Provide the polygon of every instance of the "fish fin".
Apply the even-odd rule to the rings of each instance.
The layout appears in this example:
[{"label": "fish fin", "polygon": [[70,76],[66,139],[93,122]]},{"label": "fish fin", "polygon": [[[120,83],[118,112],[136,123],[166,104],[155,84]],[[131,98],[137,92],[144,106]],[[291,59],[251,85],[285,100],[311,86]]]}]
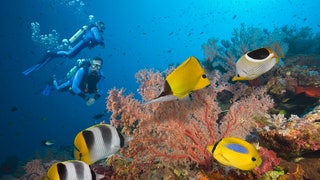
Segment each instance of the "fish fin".
[{"label": "fish fin", "polygon": [[166,80],[163,87],[163,90],[159,96],[158,97],[158,98],[163,96],[172,95],[172,91],[170,86]]},{"label": "fish fin", "polygon": [[95,173],[96,177],[96,180],[102,180],[105,176],[106,175]]},{"label": "fish fin", "polygon": [[146,105],[151,103],[160,102],[164,102],[168,101],[177,100],[178,98],[172,95],[165,95],[167,96],[162,96],[151,100],[144,103],[141,105]]},{"label": "fish fin", "polygon": [[275,52],[277,59],[277,63],[279,58],[284,58],[285,56],[285,54],[282,48],[278,42],[274,42],[276,43],[272,44],[271,49]]}]

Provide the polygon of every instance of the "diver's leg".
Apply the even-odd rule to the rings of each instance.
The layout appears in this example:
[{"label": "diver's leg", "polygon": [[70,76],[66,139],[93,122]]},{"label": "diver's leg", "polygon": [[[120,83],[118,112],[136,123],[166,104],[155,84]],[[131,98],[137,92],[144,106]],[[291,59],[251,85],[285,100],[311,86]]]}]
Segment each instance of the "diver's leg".
[{"label": "diver's leg", "polygon": [[55,75],[51,76],[53,77],[50,77],[46,83],[46,85],[44,89],[42,90],[41,94],[46,95],[44,96],[48,96],[50,95],[52,90],[53,90],[54,85]]},{"label": "diver's leg", "polygon": [[56,90],[59,90],[59,85],[56,79],[54,79],[53,82],[53,84]]},{"label": "diver's leg", "polygon": [[67,56],[68,58],[72,58],[76,56],[81,50],[87,46],[85,42],[82,40],[80,41],[71,49],[67,52]]},{"label": "diver's leg", "polygon": [[54,86],[57,91],[62,91],[67,90],[70,86],[71,85],[70,80],[67,81],[61,84],[58,84],[57,80],[54,80],[53,83]]},{"label": "diver's leg", "polygon": [[57,54],[58,57],[62,57],[65,58],[69,56],[69,51],[58,51]]},{"label": "diver's leg", "polygon": [[56,52],[47,52],[45,56],[44,56],[40,62],[24,71],[21,73],[27,76],[28,75],[32,72],[39,69],[48,63],[54,58],[58,55],[57,54]]}]

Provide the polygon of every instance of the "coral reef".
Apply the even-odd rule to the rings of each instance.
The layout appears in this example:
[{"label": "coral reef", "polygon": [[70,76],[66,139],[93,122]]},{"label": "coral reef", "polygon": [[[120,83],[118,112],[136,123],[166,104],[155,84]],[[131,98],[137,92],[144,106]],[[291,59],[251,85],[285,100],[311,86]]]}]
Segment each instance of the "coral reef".
[{"label": "coral reef", "polygon": [[319,121],[320,117],[320,106],[318,106],[301,118],[295,115],[291,115],[291,117],[287,119],[282,114],[278,115],[274,115],[268,120],[272,123],[265,127],[258,132],[261,145],[273,151],[277,152],[277,156],[281,157],[282,159],[279,165],[287,172],[283,175],[279,176],[279,179],[316,179],[320,176],[319,171],[320,165],[319,161],[320,139],[320,125]]},{"label": "coral reef", "polygon": [[[212,85],[207,88],[194,92],[188,100],[181,100],[159,103],[154,103],[145,105],[134,99],[132,94],[126,96],[123,89],[113,89],[109,91],[109,95],[107,99],[107,108],[112,113],[111,118],[112,125],[121,128],[123,133],[134,138],[129,144],[128,148],[122,152],[125,157],[131,158],[137,170],[141,167],[144,173],[156,163],[162,164],[163,166],[172,170],[183,168],[188,170],[198,168],[205,170],[212,168],[212,158],[210,153],[206,150],[206,146],[215,142],[223,137],[230,136],[236,136],[244,138],[250,134],[251,130],[260,126],[254,120],[264,116],[267,111],[273,106],[273,101],[266,93],[266,89],[260,88],[250,88],[248,89],[240,84],[229,85],[219,84],[218,75],[211,80]],[[141,84],[139,91],[143,100],[149,100],[157,96],[160,92],[164,79],[160,73],[146,70],[143,70],[137,73],[137,79]],[[229,110],[221,116],[222,111],[217,100],[217,94],[227,89],[234,94]],[[251,92],[239,94],[235,92]],[[133,174],[137,175],[137,171]]]},{"label": "coral reef", "polygon": [[[304,92],[312,88],[320,88],[320,83],[319,85],[320,79],[320,56],[315,54],[310,55],[306,55],[298,54],[300,55],[295,55],[285,59],[287,65],[277,68],[279,69],[275,70],[272,77],[270,77],[266,85],[270,94],[274,96],[274,98],[280,102],[287,98],[291,98],[298,93],[299,88],[304,88]],[[316,93],[313,97],[317,97]]]},{"label": "coral reef", "polygon": [[[192,93],[189,98],[167,102],[143,104],[156,97],[161,93],[164,82],[163,73],[153,70],[141,70],[136,75],[137,81],[140,85],[138,91],[141,97],[142,102],[134,98],[134,94],[126,94],[123,88],[114,88],[110,90],[106,102],[106,108],[111,113],[110,122],[124,134],[133,138],[128,147],[121,149],[120,153],[108,158],[106,162],[95,163],[92,167],[94,171],[105,176],[105,179],[250,179],[316,179],[320,176],[319,172],[320,128],[320,109],[318,91],[320,79],[319,48],[320,35],[312,33],[308,27],[299,29],[290,26],[286,26],[272,30],[248,27],[243,24],[239,29],[235,29],[230,40],[209,39],[207,43],[203,45],[207,75],[211,82],[211,86]],[[243,171],[223,166],[214,160],[210,153],[206,150],[206,146],[214,143],[226,136],[236,136],[247,140],[253,143],[259,142],[259,152],[263,159],[262,165],[251,171]],[[256,81],[230,83],[230,79],[235,73],[235,61],[246,52],[264,46],[272,47],[275,43],[279,43],[283,51],[275,49],[282,56],[287,55],[272,70],[260,77]],[[25,167],[26,174],[19,179],[42,178],[52,160],[49,156],[58,158],[57,152],[48,152],[44,161],[36,160],[27,163]],[[173,67],[165,72],[172,72]],[[63,161],[70,157],[63,156]]]},{"label": "coral reef", "polygon": [[[125,165],[130,167],[122,177],[133,175],[137,177],[162,177],[160,171],[171,177],[196,177],[205,179],[215,177],[238,177],[234,174],[239,174],[238,170],[223,172],[219,169],[219,165],[214,163],[211,156],[205,150],[206,146],[226,136],[236,136],[244,138],[254,137],[254,133],[259,133],[260,151],[264,159],[262,166],[253,171],[254,174],[248,173],[244,176],[248,178],[271,177],[276,175],[283,178],[293,176],[297,178],[306,177],[301,165],[295,165],[293,169],[286,166],[284,170],[274,168],[287,158],[282,155],[294,154],[299,155],[318,149],[318,139],[311,135],[312,130],[317,131],[314,126],[307,125],[297,116],[292,115],[291,118],[287,118],[292,112],[277,115],[281,110],[273,109],[274,115],[268,113],[273,106],[272,98],[266,93],[270,93],[277,103],[286,102],[286,98],[295,97],[296,85],[315,85],[319,76],[317,66],[301,66],[290,69],[292,61],[303,57],[310,59],[308,65],[317,63],[316,56],[308,56],[301,55],[288,57],[288,64],[277,67],[259,79],[264,79],[257,84],[259,88],[252,87],[250,83],[228,83],[234,69],[235,60],[245,52],[261,46],[270,46],[274,43],[279,43],[283,51],[276,51],[282,56],[289,51],[291,41],[289,37],[293,37],[294,31],[290,31],[286,28],[276,28],[271,33],[267,30],[252,27],[246,28],[243,24],[239,30],[235,29],[231,42],[224,40],[219,43],[217,39],[210,39],[207,44],[203,45],[208,76],[212,83],[210,87],[193,93],[188,100],[183,100],[151,104],[146,105],[133,98],[133,94],[124,95],[124,89],[112,89],[107,100],[107,109],[112,113],[111,122],[126,134],[134,137],[128,148],[120,152],[131,161]],[[141,70],[136,76],[140,86],[138,91],[143,101],[147,101],[158,96],[161,91],[164,80],[161,73],[150,70]],[[284,148],[283,141],[277,142],[274,134],[287,134],[289,133],[300,136],[300,141],[292,138],[291,146]],[[290,96],[276,96],[276,93],[288,95],[286,92],[292,92]],[[303,125],[302,131],[298,133],[294,129]],[[279,145],[272,149],[275,140]],[[285,80],[274,81],[280,77]],[[303,131],[312,127],[314,129],[307,131]],[[281,155],[280,147],[284,150]],[[306,115],[303,119],[310,117]],[[222,67],[223,71],[217,67]],[[281,71],[285,69],[290,71]]]},{"label": "coral reef", "polygon": [[317,151],[320,149],[320,125],[319,121],[320,117],[320,106],[317,106],[314,110],[305,115],[304,117],[300,118],[297,116],[292,115],[289,119],[286,118],[282,115],[275,115],[268,120],[273,124],[269,126],[269,130],[259,132],[260,139],[262,145],[277,152],[278,155],[286,159],[296,158],[305,154]]},{"label": "coral reef", "polygon": [[24,167],[26,172],[26,174],[19,178],[22,180],[27,180],[31,179],[38,180],[44,179],[44,178],[46,174],[47,169],[51,166],[52,163],[47,164],[41,163],[43,162],[39,159],[35,159],[31,161],[26,163],[26,165]]},{"label": "coral reef", "polygon": [[319,32],[315,34],[313,33],[311,28],[309,27],[296,28],[295,26],[285,25],[284,26],[280,28],[282,33],[283,41],[287,43],[289,51],[288,50],[287,55],[292,56],[290,55],[305,54],[319,54],[320,46],[320,34]]},{"label": "coral reef", "polygon": [[259,179],[265,173],[272,171],[274,167],[278,165],[280,163],[281,159],[277,157],[277,155],[274,151],[266,149],[267,148],[261,147],[259,149],[259,153],[263,159],[263,161],[261,165],[255,169],[253,171]]}]

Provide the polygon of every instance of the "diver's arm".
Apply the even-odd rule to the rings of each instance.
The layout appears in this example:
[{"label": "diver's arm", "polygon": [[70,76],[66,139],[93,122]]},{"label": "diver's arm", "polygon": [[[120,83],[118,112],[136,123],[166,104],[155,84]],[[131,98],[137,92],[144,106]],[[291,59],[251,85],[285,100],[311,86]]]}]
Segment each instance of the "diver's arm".
[{"label": "diver's arm", "polygon": [[97,84],[97,86],[98,92],[95,94],[94,99],[97,100],[100,96],[101,98],[101,95],[105,93],[104,79],[106,78],[103,77],[102,76]]},{"label": "diver's arm", "polygon": [[72,83],[71,90],[73,93],[83,98],[83,99],[87,100],[89,97],[85,95],[85,93],[81,91],[81,89],[79,87],[85,72],[84,73],[85,69],[84,68],[80,68],[76,73]]},{"label": "diver's arm", "polygon": [[103,46],[104,45],[103,38],[97,27],[92,27],[91,30],[92,33],[94,38],[96,41],[98,43]]}]

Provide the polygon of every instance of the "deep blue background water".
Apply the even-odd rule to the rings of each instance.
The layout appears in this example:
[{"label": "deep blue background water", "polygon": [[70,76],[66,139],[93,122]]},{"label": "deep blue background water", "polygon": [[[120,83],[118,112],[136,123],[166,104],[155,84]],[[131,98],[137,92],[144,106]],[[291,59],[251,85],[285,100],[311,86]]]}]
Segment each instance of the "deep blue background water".
[{"label": "deep blue background water", "polygon": [[[12,0],[2,4],[0,15],[2,24],[0,30],[1,47],[0,60],[1,103],[0,114],[0,162],[11,154],[23,159],[31,158],[35,151],[42,151],[46,148],[40,144],[43,139],[56,139],[55,147],[72,145],[73,139],[77,132],[96,123],[92,116],[102,112],[105,108],[105,95],[92,107],[87,107],[81,98],[65,93],[54,92],[48,97],[39,94],[45,83],[52,74],[64,75],[73,64],[76,59],[83,57],[101,56],[104,60],[103,70],[106,77],[106,88],[119,87],[125,87],[128,93],[133,92],[138,99],[140,97],[136,92],[138,85],[135,80],[134,75],[139,69],[152,68],[162,71],[166,69],[170,63],[182,63],[188,56],[193,55],[203,61],[203,52],[200,46],[211,37],[216,37],[220,39],[229,39],[234,28],[238,28],[241,23],[270,29],[288,24],[299,27],[310,26],[315,32],[319,32],[319,16],[320,2],[316,0],[305,0],[304,2],[292,0],[262,0],[258,1],[242,0],[233,1],[201,0],[137,0],[133,1],[119,0],[115,1],[107,0],[83,1],[85,5],[81,6],[78,2],[73,5],[65,4],[71,1],[47,0],[32,0],[28,1]],[[30,23],[36,21],[40,23],[42,33],[49,33],[55,28],[62,38],[68,38],[82,26],[87,23],[89,14],[94,14],[96,20],[101,20],[105,22],[106,28],[104,35],[106,47],[104,49],[97,47],[91,50],[85,49],[73,60],[65,59],[56,59],[41,70],[37,71],[26,77],[21,72],[41,59],[46,49],[38,43],[32,41]],[[17,107],[17,111],[11,111],[13,107]]]}]

